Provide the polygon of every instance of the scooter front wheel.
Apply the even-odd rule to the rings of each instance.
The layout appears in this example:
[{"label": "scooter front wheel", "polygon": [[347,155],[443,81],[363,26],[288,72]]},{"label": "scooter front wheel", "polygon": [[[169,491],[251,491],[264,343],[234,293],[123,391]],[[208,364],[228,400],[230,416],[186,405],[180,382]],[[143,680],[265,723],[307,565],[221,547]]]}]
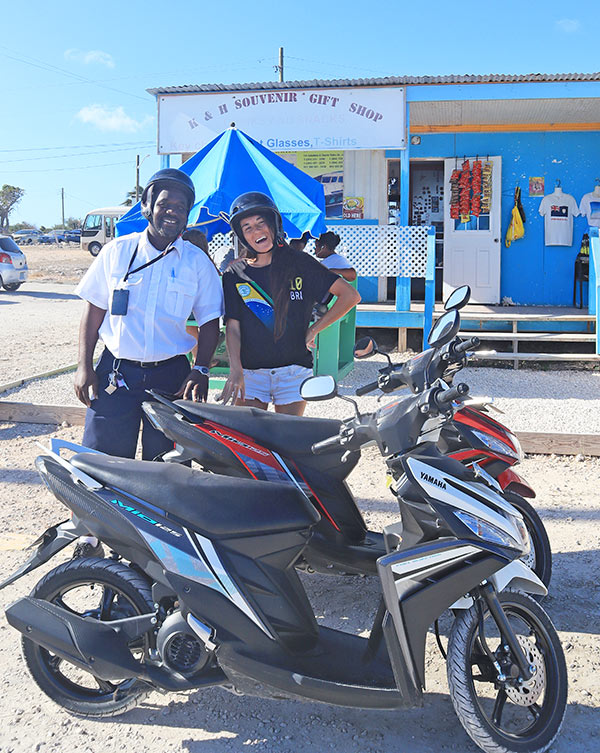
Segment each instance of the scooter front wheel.
[{"label": "scooter front wheel", "polygon": [[535,600],[523,593],[507,590],[496,595],[530,666],[533,675],[527,680],[520,679],[518,666],[485,603],[480,599],[458,617],[453,625],[448,648],[447,667],[451,698],[460,722],[474,742],[487,753],[542,753],[550,747],[559,733],[566,707],[567,695],[567,673],[563,650],[555,629],[546,613]]}]

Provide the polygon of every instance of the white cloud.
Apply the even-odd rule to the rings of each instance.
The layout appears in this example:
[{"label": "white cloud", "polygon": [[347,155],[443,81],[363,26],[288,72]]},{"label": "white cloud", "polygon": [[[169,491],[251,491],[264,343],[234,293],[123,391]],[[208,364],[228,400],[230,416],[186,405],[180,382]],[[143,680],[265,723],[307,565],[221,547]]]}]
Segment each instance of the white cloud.
[{"label": "white cloud", "polygon": [[568,33],[573,33],[579,30],[581,25],[578,19],[570,19],[564,18],[556,21],[556,27],[561,31]]},{"label": "white cloud", "polygon": [[151,116],[147,116],[140,120],[136,120],[127,114],[122,106],[112,108],[97,104],[93,104],[84,107],[76,113],[76,117],[83,123],[92,125],[102,131],[135,133],[141,130],[155,119]]},{"label": "white cloud", "polygon": [[64,55],[65,59],[82,63],[86,65],[95,63],[103,65],[109,68],[115,68],[115,63],[114,59],[109,53],[99,50],[84,51],[74,48],[65,51]]}]

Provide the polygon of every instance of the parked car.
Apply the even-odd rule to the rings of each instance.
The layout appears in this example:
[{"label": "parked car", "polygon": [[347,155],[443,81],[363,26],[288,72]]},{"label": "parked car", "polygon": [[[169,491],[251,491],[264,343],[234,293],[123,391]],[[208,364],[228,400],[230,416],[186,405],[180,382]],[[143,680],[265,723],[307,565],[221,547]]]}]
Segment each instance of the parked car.
[{"label": "parked car", "polygon": [[61,230],[52,230],[47,233],[40,236],[39,242],[43,244],[57,244],[68,241],[66,234],[67,231]]},{"label": "parked car", "polygon": [[81,229],[73,229],[65,231],[65,234],[67,241],[79,244],[81,236]]},{"label": "parked car", "polygon": [[42,235],[41,231],[37,229],[33,228],[25,228],[27,229],[18,230],[12,233],[11,238],[16,242],[22,244],[20,245],[27,244],[39,243],[39,240]]},{"label": "parked car", "polygon": [[0,236],[0,284],[6,291],[16,291],[28,277],[28,268],[26,258],[22,251],[11,237],[5,236]]}]

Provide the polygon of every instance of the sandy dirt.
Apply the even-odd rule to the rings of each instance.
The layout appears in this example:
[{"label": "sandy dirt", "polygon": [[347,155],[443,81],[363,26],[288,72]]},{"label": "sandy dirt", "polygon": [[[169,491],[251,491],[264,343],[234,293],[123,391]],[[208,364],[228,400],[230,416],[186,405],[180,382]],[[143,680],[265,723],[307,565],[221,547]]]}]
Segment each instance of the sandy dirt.
[{"label": "sandy dirt", "polygon": [[[2,611],[12,600],[28,592],[47,566],[0,592],[0,718],[0,752],[22,753],[29,751],[85,751],[160,750],[164,752],[210,753],[255,750],[283,753],[335,751],[339,753],[431,753],[435,751],[477,751],[460,727],[452,709],[445,676],[445,665],[430,635],[426,662],[428,690],[423,709],[390,713],[333,708],[315,704],[239,698],[219,689],[164,695],[154,693],[140,707],[117,719],[101,721],[82,720],[68,715],[39,691],[24,669],[17,633],[7,625]],[[550,593],[544,604],[556,625],[566,653],[570,681],[569,706],[561,735],[554,749],[555,753],[600,752],[598,720],[600,701],[600,586],[597,578],[600,544],[599,511],[596,492],[600,471],[600,460],[531,456],[521,469],[540,494],[536,505],[547,526],[554,554],[554,574]],[[32,466],[39,449],[32,442],[54,436],[79,441],[81,428],[54,429],[45,425],[0,425],[0,523],[3,532],[0,547],[0,579],[5,577],[27,558],[23,548],[48,526],[66,518],[65,509],[42,487]],[[368,628],[380,593],[375,579],[314,576],[302,576],[320,623],[359,633]],[[370,528],[378,529],[396,519],[394,503],[385,488],[383,461],[374,450],[368,450],[349,480]],[[60,554],[52,562],[55,566],[63,558]]]},{"label": "sandy dirt", "polygon": [[[140,707],[119,718],[102,721],[81,720],[68,715],[38,690],[24,668],[17,633],[6,624],[4,607],[28,591],[50,567],[46,566],[0,592],[0,753],[87,751],[99,752],[156,750],[165,753],[240,753],[250,750],[283,753],[335,751],[339,753],[429,753],[451,751],[475,753],[476,749],[459,726],[449,698],[444,663],[430,635],[426,663],[428,689],[423,709],[390,713],[335,708],[320,705],[236,697],[220,689],[163,695],[153,693]],[[600,580],[600,506],[598,502],[600,459],[537,456],[526,458],[521,471],[538,492],[536,506],[547,527],[554,554],[554,572],[550,595],[543,603],[556,626],[565,649],[570,682],[568,711],[553,753],[600,753]],[[0,424],[0,581],[27,558],[24,548],[49,526],[67,518],[66,511],[41,484],[32,464],[40,451],[33,441],[46,442],[52,435],[79,442],[83,430],[28,424]],[[74,360],[80,304],[67,285],[44,285],[31,281],[18,292],[33,303],[18,316],[8,294],[0,294],[0,307],[4,336],[0,339],[0,382],[57,367]],[[359,633],[368,629],[380,594],[376,579],[312,576],[302,576],[318,619],[325,624]],[[349,480],[369,527],[378,530],[397,519],[395,504],[385,487],[384,464],[377,452],[369,448]],[[51,561],[53,567],[71,554],[67,552]],[[13,329],[6,335],[8,321]]]}]

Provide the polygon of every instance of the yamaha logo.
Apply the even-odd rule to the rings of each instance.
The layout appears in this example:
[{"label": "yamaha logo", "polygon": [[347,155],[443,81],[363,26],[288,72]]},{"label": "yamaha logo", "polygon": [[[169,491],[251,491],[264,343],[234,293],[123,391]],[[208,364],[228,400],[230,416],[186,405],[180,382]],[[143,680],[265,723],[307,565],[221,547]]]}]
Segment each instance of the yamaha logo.
[{"label": "yamaha logo", "polygon": [[446,483],[441,480],[422,471],[421,474],[421,479],[426,481],[442,489],[446,490]]}]

